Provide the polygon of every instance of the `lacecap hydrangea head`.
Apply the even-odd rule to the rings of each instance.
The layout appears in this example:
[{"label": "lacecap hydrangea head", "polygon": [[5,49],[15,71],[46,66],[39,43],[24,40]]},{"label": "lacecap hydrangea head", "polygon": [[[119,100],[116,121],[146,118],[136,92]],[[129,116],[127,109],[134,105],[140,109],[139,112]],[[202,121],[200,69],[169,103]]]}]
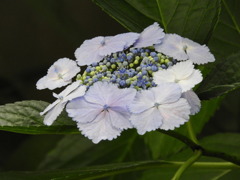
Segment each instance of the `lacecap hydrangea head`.
[{"label": "lacecap hydrangea head", "polygon": [[[44,122],[47,125],[51,125],[64,108],[65,106],[69,116],[76,122],[79,129],[83,134],[95,143],[105,140],[111,140],[119,136],[122,131],[129,128],[136,128],[139,134],[158,129],[171,130],[188,121],[190,115],[196,114],[200,109],[201,105],[199,99],[192,89],[194,86],[202,81],[202,76],[200,71],[194,68],[194,64],[201,64],[214,61],[214,58],[207,47],[194,42],[186,38],[183,38],[175,34],[165,34],[157,22],[148,27],[141,33],[135,33],[131,32],[117,35],[104,37],[100,36],[86,41],[75,51],[76,61],[66,60],[62,63],[55,63],[49,70],[47,75],[38,82],[37,87],[40,89],[47,88],[52,89],[66,85],[72,82],[72,78],[77,74],[76,81],[69,85],[62,93],[53,95],[58,99],[54,103],[48,106],[42,114],[46,114]],[[81,72],[79,66],[85,66],[85,71]],[[55,84],[54,86],[48,84]]]}]

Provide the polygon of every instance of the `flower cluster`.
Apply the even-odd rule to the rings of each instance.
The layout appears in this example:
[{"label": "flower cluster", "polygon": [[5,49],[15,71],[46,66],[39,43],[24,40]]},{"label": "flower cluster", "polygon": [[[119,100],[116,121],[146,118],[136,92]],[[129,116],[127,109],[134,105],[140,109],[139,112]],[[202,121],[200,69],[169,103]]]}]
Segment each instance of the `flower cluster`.
[{"label": "flower cluster", "polygon": [[[40,79],[37,83],[37,89],[43,89],[47,88],[52,90],[70,84],[59,94],[53,94],[57,99],[54,103],[50,104],[40,115],[45,115],[44,120],[44,124],[51,125],[56,119],[65,107],[68,114],[77,124],[80,131],[95,143],[105,140],[111,140],[120,135],[123,130],[130,128],[136,128],[139,134],[158,129],[171,130],[183,124],[189,120],[189,116],[199,112],[201,106],[199,98],[192,89],[202,81],[202,75],[200,71],[196,69],[194,64],[202,64],[215,61],[214,57],[210,52],[207,46],[199,44],[176,34],[165,34],[157,22],[148,27],[141,33],[135,33],[131,32],[112,36],[104,37],[100,36],[83,42],[83,43],[75,52],[76,61],[65,58],[57,60],[49,69],[47,75]],[[80,73],[80,66],[85,66],[85,71]],[[72,83],[72,77],[76,77],[76,81]]]}]

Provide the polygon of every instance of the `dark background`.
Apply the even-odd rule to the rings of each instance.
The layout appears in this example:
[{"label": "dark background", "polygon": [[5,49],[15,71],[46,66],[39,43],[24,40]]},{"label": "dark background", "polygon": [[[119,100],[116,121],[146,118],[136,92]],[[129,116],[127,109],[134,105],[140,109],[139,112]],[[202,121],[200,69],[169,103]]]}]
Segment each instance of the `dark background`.
[{"label": "dark background", "polygon": [[[45,75],[49,67],[59,58],[66,57],[74,59],[74,52],[76,48],[80,46],[85,39],[89,39],[99,35],[113,35],[128,31],[102,11],[102,10],[89,0],[0,0],[0,86],[0,105],[23,100],[42,100],[52,102],[54,99],[51,91],[47,90],[38,91],[35,85],[38,79]],[[221,107],[214,118],[212,118],[206,126],[201,136],[221,132],[240,132],[240,91],[237,90],[226,97]],[[12,154],[31,135],[24,135],[0,131],[0,170],[11,169],[11,165],[6,168],[5,165]]]}]

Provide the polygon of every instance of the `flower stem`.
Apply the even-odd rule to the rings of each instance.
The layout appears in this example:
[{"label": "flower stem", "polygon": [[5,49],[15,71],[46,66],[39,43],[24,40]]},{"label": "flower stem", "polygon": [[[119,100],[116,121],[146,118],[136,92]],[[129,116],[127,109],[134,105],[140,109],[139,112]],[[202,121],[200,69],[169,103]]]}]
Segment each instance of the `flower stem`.
[{"label": "flower stem", "polygon": [[196,161],[198,160],[198,157],[199,159],[202,153],[202,151],[200,150],[196,150],[191,158],[188,159],[185,163],[181,165],[179,169],[177,171],[172,179],[173,180],[179,180],[179,179],[181,176],[186,170],[188,168]]},{"label": "flower stem", "polygon": [[200,144],[199,143],[196,137],[191,124],[191,121],[188,121],[187,123],[187,127],[190,139],[196,144]]}]

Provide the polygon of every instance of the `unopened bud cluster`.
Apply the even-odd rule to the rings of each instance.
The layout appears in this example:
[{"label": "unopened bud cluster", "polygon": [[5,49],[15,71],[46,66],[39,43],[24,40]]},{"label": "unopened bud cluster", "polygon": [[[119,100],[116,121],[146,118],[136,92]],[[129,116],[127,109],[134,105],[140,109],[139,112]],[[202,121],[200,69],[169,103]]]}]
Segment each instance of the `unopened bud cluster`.
[{"label": "unopened bud cluster", "polygon": [[131,48],[131,49],[116,53],[114,53],[104,58],[101,62],[92,64],[88,66],[83,74],[77,76],[77,80],[81,80],[82,84],[89,86],[98,81],[102,81],[111,82],[117,84],[121,88],[132,87],[138,90],[143,89],[147,89],[150,87],[154,87],[157,85],[153,81],[152,73],[157,71],[161,69],[166,69],[172,65],[176,64],[177,61],[169,57],[157,52],[150,48]]}]

